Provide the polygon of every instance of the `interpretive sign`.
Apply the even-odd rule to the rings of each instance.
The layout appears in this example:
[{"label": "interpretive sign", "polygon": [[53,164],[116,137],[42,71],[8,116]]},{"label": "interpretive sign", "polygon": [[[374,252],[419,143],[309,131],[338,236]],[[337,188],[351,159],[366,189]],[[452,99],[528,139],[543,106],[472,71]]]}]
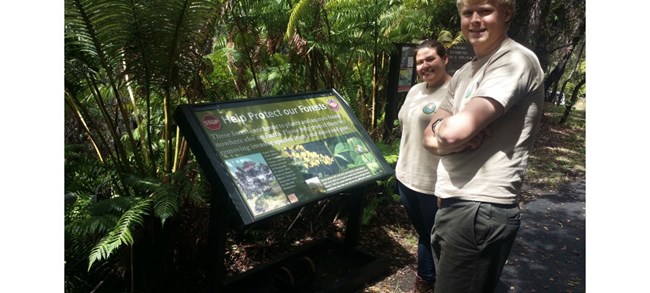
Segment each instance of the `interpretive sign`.
[{"label": "interpretive sign", "polygon": [[245,225],[276,214],[335,194],[346,189],[356,187],[391,175],[393,171],[384,159],[343,98],[334,90],[321,92],[195,105],[180,105],[176,110],[175,117],[182,132],[203,169],[211,182],[221,181]]}]

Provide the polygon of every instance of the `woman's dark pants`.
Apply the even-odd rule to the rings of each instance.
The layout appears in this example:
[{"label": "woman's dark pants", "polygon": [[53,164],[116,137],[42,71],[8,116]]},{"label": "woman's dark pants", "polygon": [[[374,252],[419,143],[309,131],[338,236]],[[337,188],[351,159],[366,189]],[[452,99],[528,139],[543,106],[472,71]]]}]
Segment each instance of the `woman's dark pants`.
[{"label": "woman's dark pants", "polygon": [[437,203],[435,195],[425,194],[410,189],[398,181],[398,188],[402,203],[410,220],[418,234],[417,273],[423,280],[431,283],[435,282],[436,274],[433,261],[433,257],[430,243],[431,235],[435,217],[437,210]]}]

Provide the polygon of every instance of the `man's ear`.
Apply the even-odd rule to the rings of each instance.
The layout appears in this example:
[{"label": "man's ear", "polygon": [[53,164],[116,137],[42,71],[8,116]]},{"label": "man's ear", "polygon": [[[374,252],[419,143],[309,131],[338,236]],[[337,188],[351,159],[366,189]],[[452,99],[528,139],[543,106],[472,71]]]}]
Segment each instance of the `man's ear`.
[{"label": "man's ear", "polygon": [[506,23],[510,23],[513,17],[513,10],[509,8],[506,8],[504,12],[505,17],[505,21]]}]

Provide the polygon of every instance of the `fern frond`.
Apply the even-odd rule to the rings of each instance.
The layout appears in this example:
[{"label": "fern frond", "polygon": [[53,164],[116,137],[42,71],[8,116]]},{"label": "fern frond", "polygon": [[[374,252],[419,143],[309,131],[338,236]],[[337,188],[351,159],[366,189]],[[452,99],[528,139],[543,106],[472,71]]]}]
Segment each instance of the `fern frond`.
[{"label": "fern frond", "polygon": [[115,251],[124,245],[129,245],[133,244],[133,239],[131,229],[142,225],[144,221],[144,216],[148,215],[151,207],[152,199],[147,198],[140,201],[134,205],[120,217],[114,228],[95,245],[90,252],[88,270],[89,272],[94,262],[107,259]]},{"label": "fern frond", "polygon": [[177,214],[180,208],[180,203],[177,194],[170,192],[166,192],[162,191],[156,198],[154,209],[154,215],[160,219],[163,226],[167,220]]},{"label": "fern frond", "polygon": [[[143,192],[148,193],[152,193],[160,187],[161,183],[160,179],[155,177],[149,178],[144,178],[132,175],[133,174],[125,174],[124,179],[125,183],[134,188]],[[141,197],[147,197],[142,195],[141,195]]]},{"label": "fern frond", "polygon": [[297,25],[297,22],[305,16],[310,8],[310,4],[313,0],[300,0],[293,9],[287,25],[287,29],[285,33],[285,40],[289,40],[293,34]]},{"label": "fern frond", "polygon": [[94,235],[98,233],[104,233],[113,227],[119,219],[119,215],[109,214],[105,214],[103,215],[93,216],[75,220],[65,227],[65,231],[73,235]]},{"label": "fern frond", "polygon": [[83,56],[85,63],[92,66],[99,65],[110,74],[114,74],[117,66],[121,51],[128,37],[128,27],[129,23],[124,21],[130,15],[130,11],[126,1],[88,0],[67,0],[65,4],[65,30],[66,40],[72,45],[76,47]]},{"label": "fern frond", "polygon": [[91,214],[96,216],[99,215],[115,212],[121,213],[126,211],[136,204],[139,199],[135,197],[127,196],[122,196],[101,200],[96,202],[89,207],[89,210]]}]

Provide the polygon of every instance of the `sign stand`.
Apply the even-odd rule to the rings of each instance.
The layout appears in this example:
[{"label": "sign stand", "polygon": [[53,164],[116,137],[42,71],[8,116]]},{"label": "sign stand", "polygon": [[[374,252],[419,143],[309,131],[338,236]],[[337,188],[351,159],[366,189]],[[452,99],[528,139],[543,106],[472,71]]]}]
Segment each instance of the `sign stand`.
[{"label": "sign stand", "polygon": [[226,274],[225,257],[227,234],[230,229],[231,206],[225,195],[225,190],[220,182],[211,186],[213,187],[210,203],[210,211],[208,237],[208,246],[213,249],[209,249],[209,273],[211,276],[210,288],[209,292],[222,292]]},{"label": "sign stand", "polygon": [[366,186],[362,186],[364,187],[359,187],[352,190],[350,195],[346,198],[350,201],[348,205],[350,209],[347,222],[345,233],[345,245],[351,248],[356,246],[360,237],[360,228],[362,219],[363,209],[363,200],[367,190]]}]

